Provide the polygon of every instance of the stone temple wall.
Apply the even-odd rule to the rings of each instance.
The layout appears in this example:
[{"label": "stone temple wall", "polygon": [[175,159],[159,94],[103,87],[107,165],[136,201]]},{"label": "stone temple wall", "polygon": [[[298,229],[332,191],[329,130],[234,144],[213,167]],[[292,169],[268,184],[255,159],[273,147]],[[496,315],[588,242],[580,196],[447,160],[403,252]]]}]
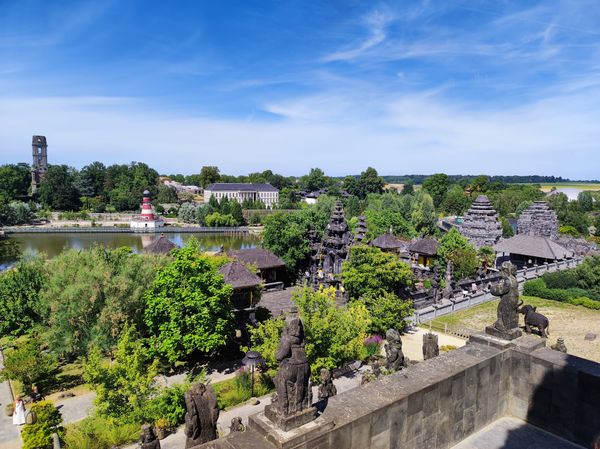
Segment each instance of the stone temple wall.
[{"label": "stone temple wall", "polygon": [[474,342],[464,347],[412,366],[401,372],[333,397],[322,415],[311,423],[289,432],[274,431],[262,413],[250,417],[249,430],[197,447],[205,449],[368,449],[449,448],[501,417],[511,415],[589,448],[600,432],[600,364],[544,348],[541,339],[527,336],[514,341],[508,348]]}]

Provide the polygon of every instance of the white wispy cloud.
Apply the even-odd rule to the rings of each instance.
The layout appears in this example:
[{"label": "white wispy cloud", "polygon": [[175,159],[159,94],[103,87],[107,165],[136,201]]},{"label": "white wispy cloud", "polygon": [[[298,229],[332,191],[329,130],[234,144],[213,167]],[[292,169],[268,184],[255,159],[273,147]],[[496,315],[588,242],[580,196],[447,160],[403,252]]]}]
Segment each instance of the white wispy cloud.
[{"label": "white wispy cloud", "polygon": [[363,17],[362,24],[367,30],[368,37],[357,44],[349,48],[331,53],[322,58],[322,62],[345,61],[356,59],[370,49],[382,43],[386,38],[386,26],[393,20],[393,16],[388,12],[384,12],[376,10]]}]

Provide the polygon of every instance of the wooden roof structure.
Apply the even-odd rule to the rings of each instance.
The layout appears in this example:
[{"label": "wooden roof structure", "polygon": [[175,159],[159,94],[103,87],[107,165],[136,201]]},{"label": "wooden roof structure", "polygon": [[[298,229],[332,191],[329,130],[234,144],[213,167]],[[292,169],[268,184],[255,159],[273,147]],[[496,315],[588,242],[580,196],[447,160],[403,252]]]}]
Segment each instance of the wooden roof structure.
[{"label": "wooden roof structure", "polygon": [[257,275],[253,273],[243,264],[237,261],[233,261],[224,265],[217,271],[224,276],[225,283],[230,284],[235,289],[244,289],[257,287],[261,284],[261,280]]},{"label": "wooden roof structure", "polygon": [[228,250],[226,254],[231,258],[235,259],[247,265],[253,265],[259,270],[275,268],[280,268],[285,266],[286,263],[269,250],[262,248],[252,248],[250,249]]},{"label": "wooden roof structure", "polygon": [[514,254],[550,260],[561,260],[573,257],[573,253],[557,243],[546,237],[521,234],[515,236],[501,241],[494,247],[497,252],[508,254]]},{"label": "wooden roof structure", "polygon": [[155,254],[159,254],[163,255],[167,254],[172,250],[179,247],[174,243],[172,242],[163,235],[162,235],[156,239],[146,247],[142,250],[146,253]]},{"label": "wooden roof structure", "polygon": [[410,252],[424,255],[429,256],[433,256],[437,255],[438,241],[432,238],[421,238],[412,243],[409,247]]}]

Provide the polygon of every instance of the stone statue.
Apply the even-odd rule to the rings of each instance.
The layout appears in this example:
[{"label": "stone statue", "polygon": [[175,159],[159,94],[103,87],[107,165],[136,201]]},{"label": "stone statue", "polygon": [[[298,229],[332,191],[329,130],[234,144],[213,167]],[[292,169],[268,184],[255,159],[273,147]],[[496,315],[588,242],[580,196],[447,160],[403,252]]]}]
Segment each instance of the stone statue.
[{"label": "stone statue", "polygon": [[231,433],[238,432],[243,432],[245,431],[245,427],[242,422],[242,418],[240,417],[235,417],[231,419],[230,431]]},{"label": "stone statue", "polygon": [[141,426],[141,431],[140,442],[141,444],[140,449],[160,449],[161,447],[160,442],[155,433],[153,427],[149,424],[145,424]]},{"label": "stone statue", "polygon": [[439,356],[438,336],[430,332],[423,335],[423,344],[422,348],[424,360],[427,360],[434,357]]},{"label": "stone statue", "polygon": [[386,367],[389,371],[397,371],[402,369],[406,364],[404,355],[402,351],[402,343],[400,333],[395,329],[389,329],[386,333],[386,339],[387,341],[385,345],[386,357],[387,360]]},{"label": "stone statue", "polygon": [[185,421],[186,449],[217,439],[217,422],[219,414],[216,397],[212,387],[203,384],[199,382],[192,385],[189,391],[184,395],[186,407]]},{"label": "stone statue", "polygon": [[279,370],[274,379],[277,393],[274,402],[265,408],[265,416],[277,424],[285,431],[304,424],[310,421],[316,417],[316,409],[311,406],[312,394],[309,384],[310,376],[310,366],[307,360],[304,345],[304,336],[303,323],[297,315],[297,310],[293,310],[286,319],[284,330],[276,354],[276,358],[279,363]]},{"label": "stone statue", "polygon": [[372,373],[375,378],[377,378],[381,376],[381,370],[379,362],[376,359],[371,365],[371,367]]},{"label": "stone statue", "polygon": [[431,281],[432,291],[432,296],[435,303],[439,302],[439,294],[440,280],[441,282],[440,275],[440,271],[439,266],[435,265],[433,272],[433,277]]},{"label": "stone statue", "polygon": [[567,353],[567,349],[563,338],[561,337],[560,336],[557,340],[556,344],[551,346],[551,349],[559,351],[565,353]]},{"label": "stone statue", "polygon": [[333,382],[331,372],[327,369],[324,368],[320,370],[321,383],[318,388],[318,397],[319,401],[327,401],[329,397],[335,396],[337,394],[337,390]]},{"label": "stone statue", "polygon": [[447,264],[445,276],[445,286],[443,292],[443,298],[446,299],[451,299],[454,295],[452,285],[452,273],[453,269],[452,262],[448,260]]},{"label": "stone statue", "polygon": [[540,336],[544,338],[548,338],[549,321],[547,317],[541,314],[536,311],[536,307],[529,305],[525,305],[519,308],[519,313],[524,314],[525,330],[527,334],[532,332],[532,327],[537,327]]},{"label": "stone statue", "polygon": [[510,262],[504,262],[501,267],[501,275],[502,279],[498,282],[491,285],[490,290],[492,295],[501,297],[497,309],[497,320],[493,326],[486,327],[486,333],[502,339],[509,340],[520,337],[523,334],[519,328],[518,314],[518,310],[522,302],[519,302],[518,282],[516,278],[516,267]]}]

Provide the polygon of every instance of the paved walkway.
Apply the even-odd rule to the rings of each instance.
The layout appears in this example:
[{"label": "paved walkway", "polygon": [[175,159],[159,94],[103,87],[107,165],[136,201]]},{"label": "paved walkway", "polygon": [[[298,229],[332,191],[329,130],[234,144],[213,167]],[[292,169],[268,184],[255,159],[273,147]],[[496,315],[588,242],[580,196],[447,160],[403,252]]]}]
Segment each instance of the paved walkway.
[{"label": "paved walkway", "polygon": [[453,447],[452,449],[551,449],[583,449],[582,447],[542,430],[516,418],[510,417],[505,417],[497,420],[481,430],[472,435]]}]

